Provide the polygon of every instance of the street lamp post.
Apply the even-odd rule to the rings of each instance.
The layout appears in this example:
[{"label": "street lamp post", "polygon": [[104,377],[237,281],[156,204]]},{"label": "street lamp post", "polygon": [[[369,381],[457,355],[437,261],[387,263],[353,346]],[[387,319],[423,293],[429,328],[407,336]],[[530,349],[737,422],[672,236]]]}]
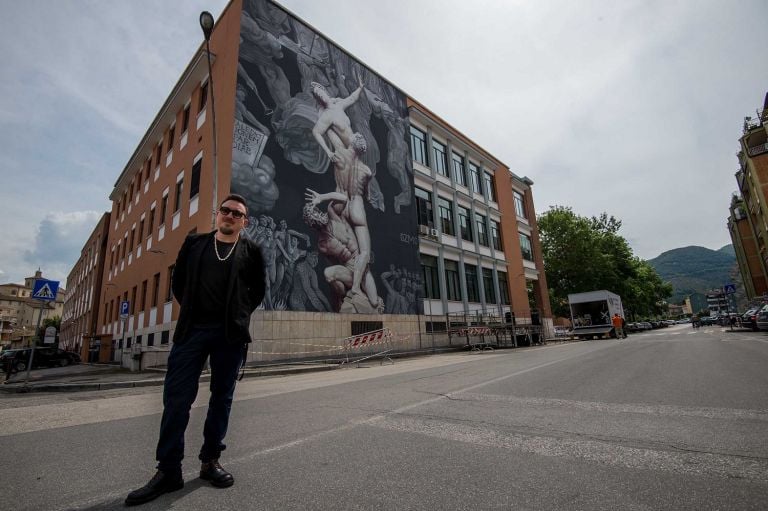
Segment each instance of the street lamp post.
[{"label": "street lamp post", "polygon": [[212,14],[206,10],[200,13],[199,22],[205,39],[211,103],[212,119],[213,141],[213,179],[212,202],[212,229],[215,229],[216,214],[218,203],[218,177],[217,144],[216,114],[215,105],[214,83],[212,71],[211,55],[209,43],[214,24],[214,19]]}]

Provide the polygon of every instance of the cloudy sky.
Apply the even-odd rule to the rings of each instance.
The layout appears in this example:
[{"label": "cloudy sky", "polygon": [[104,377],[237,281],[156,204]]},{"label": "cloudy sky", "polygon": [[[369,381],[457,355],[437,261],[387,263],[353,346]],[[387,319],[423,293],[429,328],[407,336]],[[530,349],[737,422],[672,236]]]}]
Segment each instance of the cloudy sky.
[{"label": "cloudy sky", "polygon": [[[757,0],[622,1],[440,0],[390,0],[378,3],[356,0],[284,0],[282,4],[463,132],[521,175],[533,179],[536,208],[540,213],[554,205],[567,205],[586,217],[606,212],[624,221],[622,231],[638,256],[650,259],[671,248],[697,244],[716,250],[730,241],[725,225],[730,195],[735,189],[736,154],[744,116],[756,114],[767,90],[768,2]],[[120,172],[202,39],[197,19],[201,9],[220,14],[226,0],[91,0],[5,2],[0,33],[5,65],[0,82],[0,234],[0,282],[19,282],[40,266],[49,278],[64,280],[102,211],[110,209],[108,196]]]}]

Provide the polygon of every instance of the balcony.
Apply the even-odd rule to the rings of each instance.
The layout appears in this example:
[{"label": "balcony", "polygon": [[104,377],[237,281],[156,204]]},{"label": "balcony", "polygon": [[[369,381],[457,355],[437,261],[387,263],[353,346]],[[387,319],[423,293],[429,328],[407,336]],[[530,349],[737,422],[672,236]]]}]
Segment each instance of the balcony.
[{"label": "balcony", "polygon": [[764,153],[768,153],[768,142],[760,144],[748,148],[748,153],[750,157],[753,157]]},{"label": "balcony", "polygon": [[745,134],[751,131],[762,127],[764,122],[768,122],[768,108],[763,110],[756,110],[756,117],[746,116],[744,119],[743,129],[743,133]]}]

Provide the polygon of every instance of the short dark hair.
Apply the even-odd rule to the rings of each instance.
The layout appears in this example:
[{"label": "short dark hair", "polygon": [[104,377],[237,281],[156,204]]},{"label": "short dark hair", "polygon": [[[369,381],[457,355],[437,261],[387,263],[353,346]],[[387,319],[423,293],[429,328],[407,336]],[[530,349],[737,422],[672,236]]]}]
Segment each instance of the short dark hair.
[{"label": "short dark hair", "polygon": [[230,200],[232,200],[241,203],[245,207],[246,211],[246,216],[248,213],[248,206],[244,197],[238,194],[230,194],[227,196],[221,201],[220,206],[222,205],[226,202]]}]

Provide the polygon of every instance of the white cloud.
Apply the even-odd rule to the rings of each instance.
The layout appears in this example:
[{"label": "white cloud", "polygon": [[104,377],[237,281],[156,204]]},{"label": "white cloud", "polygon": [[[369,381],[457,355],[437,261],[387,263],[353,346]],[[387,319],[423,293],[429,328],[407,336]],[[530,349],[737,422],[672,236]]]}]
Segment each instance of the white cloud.
[{"label": "white cloud", "polygon": [[74,212],[56,212],[48,213],[40,223],[31,249],[24,251],[23,260],[34,268],[40,267],[45,275],[62,280],[66,279],[67,274],[80,255],[81,250],[102,214],[96,211],[76,211]]}]

